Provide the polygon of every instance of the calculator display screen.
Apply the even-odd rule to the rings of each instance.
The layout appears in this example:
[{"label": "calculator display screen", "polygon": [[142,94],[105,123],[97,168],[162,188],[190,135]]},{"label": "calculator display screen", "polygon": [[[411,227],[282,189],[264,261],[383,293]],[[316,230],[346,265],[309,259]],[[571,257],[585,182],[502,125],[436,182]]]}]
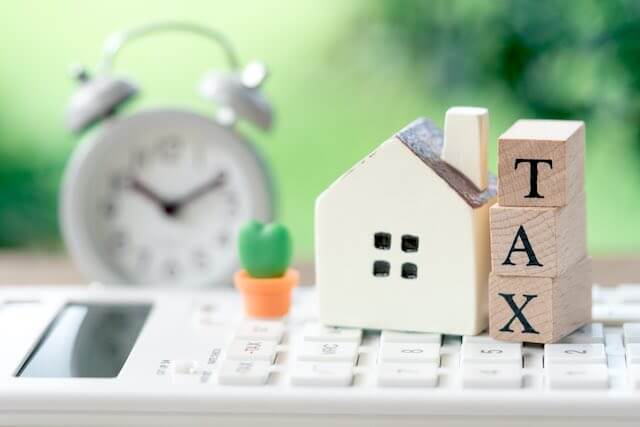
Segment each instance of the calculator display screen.
[{"label": "calculator display screen", "polygon": [[111,378],[117,376],[128,357],[138,337],[151,309],[151,305],[145,304],[136,305],[130,304],[88,304],[70,303],[61,309],[16,375],[23,377],[39,377],[62,378],[78,377],[91,378]]}]

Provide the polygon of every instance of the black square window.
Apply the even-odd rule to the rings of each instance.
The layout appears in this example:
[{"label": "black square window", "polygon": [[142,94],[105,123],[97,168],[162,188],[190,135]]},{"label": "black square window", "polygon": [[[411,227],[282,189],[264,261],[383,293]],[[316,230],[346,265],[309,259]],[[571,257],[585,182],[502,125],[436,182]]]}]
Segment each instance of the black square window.
[{"label": "black square window", "polygon": [[391,246],[391,234],[383,232],[379,232],[374,234],[374,244],[375,248],[385,250],[389,250]]},{"label": "black square window", "polygon": [[390,273],[390,265],[388,262],[384,261],[375,261],[373,265],[373,275],[376,277],[388,277]]},{"label": "black square window", "polygon": [[412,252],[417,252],[419,247],[419,240],[418,236],[408,235],[403,235],[402,238],[401,247],[402,251],[411,253]]},{"label": "black square window", "polygon": [[405,263],[403,264],[402,265],[401,272],[401,276],[406,279],[416,279],[417,277],[417,265],[412,263]]}]

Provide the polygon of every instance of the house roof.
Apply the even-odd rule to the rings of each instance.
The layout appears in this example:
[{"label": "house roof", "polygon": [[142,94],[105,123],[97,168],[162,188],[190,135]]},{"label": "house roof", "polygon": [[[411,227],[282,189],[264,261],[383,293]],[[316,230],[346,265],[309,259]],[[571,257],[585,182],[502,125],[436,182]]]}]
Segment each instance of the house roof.
[{"label": "house roof", "polygon": [[463,173],[445,161],[441,157],[444,144],[443,131],[427,118],[418,118],[396,134],[397,138],[414,154],[435,172],[439,176],[469,205],[473,208],[481,207],[497,195],[497,181],[495,175],[489,174],[488,186],[485,190],[478,189],[474,183]]}]

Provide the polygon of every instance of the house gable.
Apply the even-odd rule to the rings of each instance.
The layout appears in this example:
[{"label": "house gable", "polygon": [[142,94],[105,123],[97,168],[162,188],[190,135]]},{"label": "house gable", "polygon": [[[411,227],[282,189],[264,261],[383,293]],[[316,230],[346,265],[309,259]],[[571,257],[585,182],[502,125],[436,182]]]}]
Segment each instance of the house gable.
[{"label": "house gable", "polygon": [[[419,118],[404,128],[368,155],[346,172],[325,190],[321,197],[327,192],[335,191],[337,186],[341,185],[360,169],[368,167],[370,162],[383,151],[385,146],[394,142],[399,142],[407,148],[407,153],[415,156],[425,164],[425,175],[431,175],[430,169],[440,178],[461,198],[471,207],[475,209],[485,205],[497,196],[497,178],[490,173],[488,178],[489,186],[483,190],[478,189],[473,182],[462,173],[442,159],[443,141],[443,131],[426,118]],[[403,173],[403,169],[399,168],[389,173]],[[375,159],[378,161],[386,159]]]},{"label": "house gable", "polygon": [[484,205],[497,195],[497,181],[495,176],[489,173],[488,186],[485,190],[478,189],[475,184],[462,173],[442,159],[443,141],[443,131],[426,118],[419,118],[397,133],[396,137],[414,154],[419,158],[439,176],[468,204],[474,209]]}]

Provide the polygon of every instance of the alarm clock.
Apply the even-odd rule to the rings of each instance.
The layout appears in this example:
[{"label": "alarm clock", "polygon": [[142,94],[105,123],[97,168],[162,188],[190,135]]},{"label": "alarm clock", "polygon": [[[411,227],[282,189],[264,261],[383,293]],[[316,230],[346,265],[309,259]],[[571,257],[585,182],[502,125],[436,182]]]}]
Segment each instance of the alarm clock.
[{"label": "alarm clock", "polygon": [[[107,284],[201,287],[230,284],[233,272],[238,268],[235,240],[237,228],[251,218],[269,222],[273,212],[272,182],[265,164],[254,147],[233,127],[238,120],[245,120],[267,131],[272,125],[272,109],[259,90],[267,75],[265,66],[255,61],[241,69],[232,45],[217,31],[187,23],[168,22],[155,24],[116,34],[107,40],[99,72],[94,76],[81,69],[74,74],[79,85],[66,110],[66,125],[71,131],[87,133],[72,154],[65,171],[61,192],[60,215],[64,241],[77,266],[93,280]],[[230,72],[213,71],[206,74],[200,86],[201,95],[217,104],[217,114],[210,116],[176,108],[160,108],[124,114],[118,112],[120,107],[138,94],[138,86],[129,79],[114,76],[112,70],[115,57],[128,42],[149,35],[168,31],[188,32],[215,42],[224,50],[230,66]]]}]

